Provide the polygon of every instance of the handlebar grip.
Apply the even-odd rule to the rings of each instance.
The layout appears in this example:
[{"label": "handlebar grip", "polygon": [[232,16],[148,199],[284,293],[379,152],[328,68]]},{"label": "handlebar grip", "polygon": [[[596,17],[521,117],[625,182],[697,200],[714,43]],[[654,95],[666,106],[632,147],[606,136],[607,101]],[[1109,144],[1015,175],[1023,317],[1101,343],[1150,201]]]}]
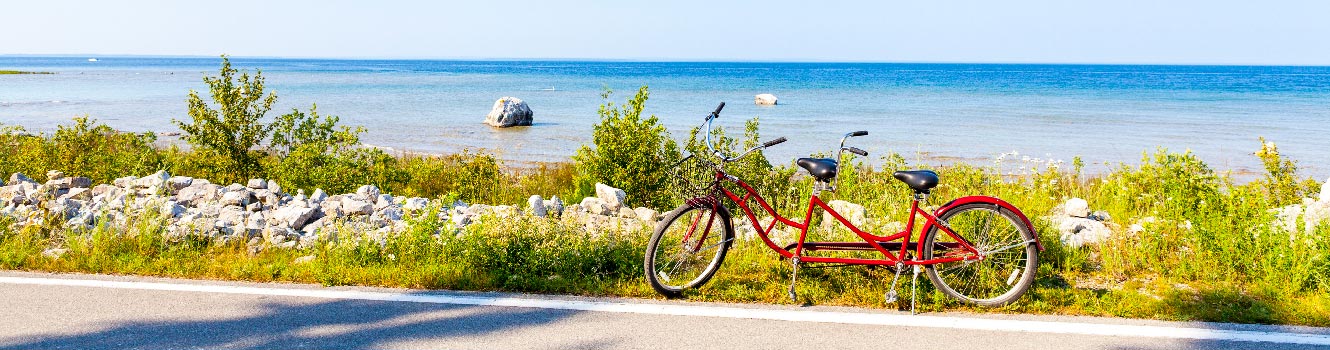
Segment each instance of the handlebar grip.
[{"label": "handlebar grip", "polygon": [[863,136],[868,135],[868,132],[866,131],[856,131],[851,133],[850,132],[850,136],[855,137],[859,136]]},{"label": "handlebar grip", "polygon": [[855,147],[846,147],[845,149],[850,152],[856,154],[860,156],[867,156],[868,154],[869,153],[861,149],[859,149]]},{"label": "handlebar grip", "polygon": [[716,109],[712,113],[715,117],[719,117],[719,114],[725,106],[725,102],[720,102]]},{"label": "handlebar grip", "polygon": [[780,138],[773,140],[767,142],[762,145],[764,149],[765,148],[773,146],[787,141],[787,138],[783,137],[780,137]]}]

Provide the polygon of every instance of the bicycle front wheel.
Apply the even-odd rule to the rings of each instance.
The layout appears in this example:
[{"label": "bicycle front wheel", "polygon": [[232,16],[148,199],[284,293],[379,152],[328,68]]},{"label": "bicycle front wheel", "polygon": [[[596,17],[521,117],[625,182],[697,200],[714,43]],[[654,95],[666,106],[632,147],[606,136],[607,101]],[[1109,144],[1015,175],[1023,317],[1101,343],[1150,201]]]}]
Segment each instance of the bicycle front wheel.
[{"label": "bicycle front wheel", "polygon": [[647,247],[644,264],[646,277],[651,286],[659,293],[668,297],[679,297],[685,289],[696,288],[704,284],[713,276],[720,266],[734,238],[734,234],[729,213],[723,206],[705,204],[693,205],[685,204],[665,216],[658,225]]},{"label": "bicycle front wheel", "polygon": [[[1017,300],[1032,284],[1037,270],[1038,254],[1034,233],[1013,213],[992,203],[974,203],[953,208],[939,215],[938,219],[952,229],[954,233],[980,252],[982,259],[929,265],[926,270],[929,278],[938,289],[949,296],[964,302],[984,306],[1002,306]],[[924,260],[940,258],[974,256],[958,246],[956,238],[933,224],[925,237],[923,255]]]}]

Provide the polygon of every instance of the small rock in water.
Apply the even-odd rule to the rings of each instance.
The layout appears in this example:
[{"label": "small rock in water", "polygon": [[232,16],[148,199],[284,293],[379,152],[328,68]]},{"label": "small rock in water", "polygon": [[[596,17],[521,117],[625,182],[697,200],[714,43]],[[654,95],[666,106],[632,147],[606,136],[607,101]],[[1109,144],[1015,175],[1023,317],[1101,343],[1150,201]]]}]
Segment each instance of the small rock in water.
[{"label": "small rock in water", "polygon": [[765,93],[763,94],[759,94],[755,96],[755,104],[760,105],[777,105],[778,101],[777,97],[772,94]]}]

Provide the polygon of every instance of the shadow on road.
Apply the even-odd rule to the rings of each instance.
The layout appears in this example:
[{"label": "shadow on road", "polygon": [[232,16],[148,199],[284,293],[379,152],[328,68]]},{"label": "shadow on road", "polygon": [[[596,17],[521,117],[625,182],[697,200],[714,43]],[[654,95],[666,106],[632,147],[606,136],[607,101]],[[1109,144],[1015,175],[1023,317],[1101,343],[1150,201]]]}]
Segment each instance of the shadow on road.
[{"label": "shadow on road", "polygon": [[[252,316],[207,320],[189,320],[150,322],[134,321],[111,324],[99,331],[80,334],[41,335],[9,340],[0,349],[119,348],[223,348],[246,349],[288,348],[451,347],[506,347],[501,344],[485,345],[488,336],[559,321],[578,313],[578,311],[495,307],[353,300],[337,300],[317,303],[297,302],[269,302],[261,305],[262,310]],[[581,344],[560,344],[566,348],[602,348],[615,346],[603,339]],[[411,344],[419,340],[431,340],[431,345]],[[532,345],[539,345],[545,339],[530,339]]]}]

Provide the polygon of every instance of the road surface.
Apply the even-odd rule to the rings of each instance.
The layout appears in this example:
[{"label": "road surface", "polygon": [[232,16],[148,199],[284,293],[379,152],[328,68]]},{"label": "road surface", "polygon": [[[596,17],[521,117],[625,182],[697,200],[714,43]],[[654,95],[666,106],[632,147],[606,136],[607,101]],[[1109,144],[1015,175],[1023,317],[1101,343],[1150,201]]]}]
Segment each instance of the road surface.
[{"label": "road surface", "polygon": [[1330,329],[1316,328],[1149,321],[1083,317],[937,313],[912,316],[907,313],[853,308],[675,302],[654,300],[408,290],[400,289],[183,280],[155,278],[0,271],[0,349],[113,348],[412,348],[483,349],[1001,349],[1295,349],[1330,348]]}]

